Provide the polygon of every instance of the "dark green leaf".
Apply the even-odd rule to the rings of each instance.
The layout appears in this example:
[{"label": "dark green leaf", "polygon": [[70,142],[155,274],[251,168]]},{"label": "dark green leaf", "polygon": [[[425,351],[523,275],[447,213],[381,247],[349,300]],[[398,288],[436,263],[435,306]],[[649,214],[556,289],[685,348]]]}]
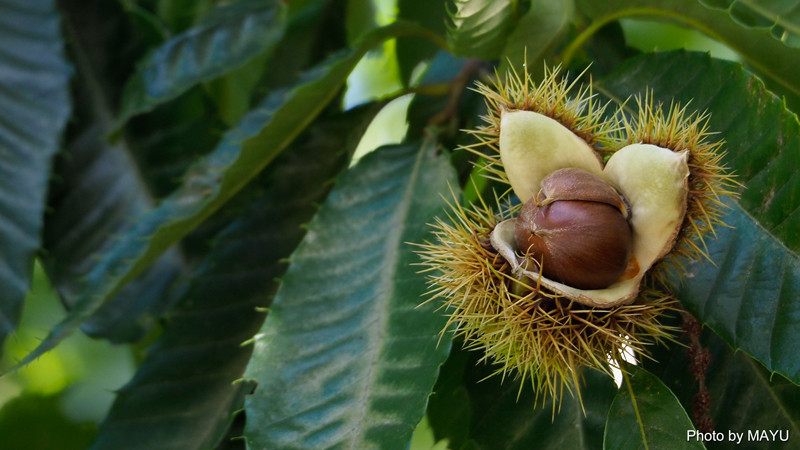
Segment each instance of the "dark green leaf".
[{"label": "dark green leaf", "polygon": [[197,18],[202,17],[212,9],[214,0],[157,0],[155,9],[158,16],[173,32],[181,32],[189,28],[197,22]]},{"label": "dark green leaf", "polygon": [[[596,80],[604,77],[618,67],[626,60],[640,53],[640,52],[626,45],[625,36],[621,25],[617,22],[612,22],[599,29],[586,44],[585,48],[586,58],[584,61],[578,60],[571,66],[575,68],[589,67],[589,71]],[[579,73],[580,69],[575,71]]]},{"label": "dark green leaf", "polygon": [[426,414],[436,441],[447,440],[449,449],[461,449],[469,439],[469,426],[472,413],[468,389],[464,377],[467,366],[471,367],[475,362],[471,354],[457,347],[462,342],[454,341],[454,347],[442,367],[430,397]]},{"label": "dark green leaf", "polygon": [[58,151],[62,132],[70,112],[68,81],[71,71],[64,58],[59,16],[54,1],[0,0],[0,104],[0,287],[0,343],[15,329],[20,319],[24,297],[29,288],[35,254],[40,245],[40,237],[52,156]]},{"label": "dark green leaf", "polygon": [[709,255],[715,263],[686,262],[686,272],[673,272],[670,277],[675,289],[675,293],[685,306],[705,324],[713,329],[734,348],[741,349],[759,360],[771,371],[779,372],[800,385],[800,356],[796,350],[796,344],[800,338],[800,259],[788,250],[738,207],[734,205],[726,221],[732,228],[719,229],[716,240],[708,242]]},{"label": "dark green leaf", "polygon": [[325,22],[330,19],[326,16],[325,3],[317,1],[291,17],[283,39],[276,46],[271,55],[268,67],[280,66],[280,70],[266,70],[259,85],[263,87],[272,88],[286,86],[294,80],[318,58],[332,50],[340,47],[339,39],[331,35],[331,25]]},{"label": "dark green leaf", "polygon": [[[152,200],[124,141],[111,146],[104,138],[111,126],[110,103],[100,81],[100,61],[96,58],[100,45],[91,41],[94,34],[76,25],[77,16],[67,7],[66,26],[75,33],[70,41],[70,50],[74,56],[77,74],[74,86],[75,110],[66,135],[66,150],[57,157],[49,192],[48,209],[44,223],[42,262],[53,285],[69,308],[84,288],[84,277],[99,256],[106,252],[132,226],[135,219],[152,207]],[[89,335],[106,337],[113,342],[133,341],[140,338],[151,318],[169,304],[168,286],[182,268],[180,258],[175,251],[168,253],[141,277],[128,285],[82,327]]]},{"label": "dark green leaf", "polygon": [[602,91],[618,98],[625,98],[648,87],[653,90],[655,100],[670,103],[673,99],[685,104],[692,99],[691,107],[712,112],[708,128],[726,142],[727,162],[746,186],[740,205],[733,203],[725,222],[735,228],[719,228],[716,239],[706,239],[710,256],[715,263],[686,262],[686,273],[672,273],[677,296],[687,308],[734,347],[744,350],[764,363],[769,370],[778,372],[800,383],[800,358],[793,346],[800,336],[800,263],[797,252],[800,247],[798,203],[800,192],[800,176],[793,169],[800,146],[800,126],[795,115],[786,111],[781,102],[764,89],[759,81],[741,69],[738,64],[711,59],[706,55],[681,52],[669,52],[635,58],[622,66],[599,85]]},{"label": "dark green leaf", "polygon": [[255,339],[255,350],[244,378],[258,382],[257,390],[246,402],[247,422],[245,436],[251,448],[406,448],[417,423],[421,420],[435,377],[450,348],[447,337],[437,344],[445,320],[431,304],[417,308],[426,289],[425,281],[412,264],[418,260],[409,242],[421,242],[428,230],[427,224],[443,207],[442,197],[455,179],[446,157],[437,154],[433,144],[383,147],[366,156],[341,179],[310,225],[308,234],[292,256],[290,265],[261,331]]},{"label": "dark green leaf", "polygon": [[[140,27],[140,21],[135,18],[135,13],[128,9],[135,0],[123,0],[119,2],[110,2],[103,0],[57,0],[58,5],[64,16],[63,32],[67,37],[66,42],[68,46],[76,45],[72,41],[79,42],[83,53],[71,55],[76,63],[92,67],[95,79],[91,81],[100,88],[108,104],[103,106],[113,111],[117,110],[124,83],[135,69],[136,60],[140,59],[150,46],[158,45],[163,37],[154,32],[152,24],[148,24],[145,29]],[[85,58],[89,61],[78,61],[77,58]]]},{"label": "dark green leaf", "polygon": [[151,113],[133,118],[126,127],[124,135],[124,145],[131,151],[145,182],[155,199],[164,199],[181,186],[183,176],[192,164],[211,152],[217,147],[227,128],[216,112],[217,108],[210,100],[208,95],[201,87],[196,87],[171,102],[160,105]]},{"label": "dark green leaf", "polygon": [[[446,32],[445,24],[448,19],[445,6],[446,0],[398,0],[397,5],[399,19],[418,23],[439,38],[443,43]],[[411,81],[412,71],[422,62],[433,58],[437,51],[441,50],[437,44],[429,40],[418,38],[410,38],[397,41],[396,51],[401,80],[405,85]]]},{"label": "dark green leaf", "polygon": [[793,47],[800,47],[800,2],[794,0],[700,0],[701,3],[709,7],[726,10],[735,20],[745,26],[769,29],[775,38],[780,40],[788,46]]},{"label": "dark green leaf", "polygon": [[[48,212],[45,223],[42,262],[53,284],[68,307],[72,306],[85,288],[84,277],[100,256],[116,244],[118,237],[132,228],[134,219],[148,210],[151,204],[147,189],[138,176],[137,170],[123,144],[108,146],[103,139],[108,129],[99,122],[93,121],[75,125],[71,131],[68,148],[56,165],[55,172],[57,176],[51,187]],[[170,250],[139,278],[129,284],[91,318],[83,328],[89,335],[106,337],[113,342],[134,341],[141,337],[152,317],[165,308],[169,303],[168,286],[178,274],[182,265],[178,253]]]},{"label": "dark green leaf", "polygon": [[224,76],[208,83],[207,87],[210,95],[217,106],[217,112],[227,125],[234,125],[250,110],[255,92],[272,55],[267,53],[256,56],[242,66],[228,73]]},{"label": "dark green leaf", "polygon": [[602,92],[622,101],[634,94],[643,94],[648,88],[653,91],[655,101],[669,105],[673,100],[685,104],[691,103],[692,110],[710,112],[709,130],[716,133],[713,138],[725,140],[726,163],[746,186],[740,201],[741,205],[766,228],[794,252],[800,251],[800,211],[797,200],[800,195],[800,174],[794,169],[800,149],[800,125],[795,114],[786,110],[782,101],[767,91],[759,80],[743,69],[740,64],[712,59],[706,54],[677,51],[644,55],[630,60],[601,82],[598,87]]},{"label": "dark green leaf", "polygon": [[61,395],[48,396],[32,395],[22,395],[7,402],[0,410],[0,448],[9,449],[48,449],[57,448],[61,450],[83,450],[90,443],[95,430],[94,424],[73,422],[60,411],[60,404],[63,399]]},{"label": "dark green leaf", "polygon": [[741,54],[748,63],[795,94],[800,93],[800,86],[797,82],[796,74],[800,71],[800,49],[790,48],[774,38],[769,30],[745,28],[734,20],[727,12],[705,7],[696,0],[670,0],[658,3],[647,0],[611,0],[602,2],[586,0],[577,0],[576,4],[581,11],[593,19],[596,24],[602,24],[625,17],[643,17],[666,18],[680,21],[722,41]]},{"label": "dark green leaf", "polygon": [[[207,84],[209,93],[217,106],[219,115],[229,124],[237,122],[250,108],[255,101],[261,98],[272,89],[289,85],[306,69],[323,56],[347,46],[343,39],[337,39],[335,29],[339,25],[337,19],[325,8],[336,8],[336,3],[316,0],[290,16],[283,36],[270,51],[260,54],[241,67]],[[377,25],[363,31],[365,33],[377,27]],[[359,41],[355,37],[351,43]]]},{"label": "dark green leaf", "polygon": [[347,0],[347,13],[346,20],[347,42],[354,43],[363,35],[373,29],[378,27],[376,6],[374,0]]},{"label": "dark green leaf", "polygon": [[681,448],[705,448],[700,440],[687,438],[689,430],[695,430],[694,426],[683,408],[673,393],[656,376],[637,366],[629,366],[625,369],[627,373],[608,414],[604,439],[604,448],[618,450],[648,448],[656,449]]},{"label": "dark green leaf", "polygon": [[233,384],[242,376],[253,347],[240,345],[258,330],[265,316],[256,309],[268,306],[276,286],[275,279],[283,273],[285,266],[281,261],[289,256],[304,234],[300,225],[311,219],[317,203],[322,201],[329,185],[328,181],[342,169],[347,159],[347,138],[353,126],[358,124],[363,112],[323,121],[312,127],[261,177],[266,188],[257,188],[260,198],[240,213],[239,217],[221,232],[212,250],[193,276],[188,287],[168,317],[160,340],[151,348],[133,380],[120,390],[110,413],[101,428],[94,448],[168,447],[172,449],[212,448],[219,443],[236,411],[242,408],[243,397],[253,388],[247,383]]},{"label": "dark green leaf", "polygon": [[[450,359],[443,369],[441,382],[438,386],[443,393],[454,392],[448,404],[437,399],[439,389],[431,400],[429,415],[432,426],[440,425],[446,417],[459,417],[464,414],[469,415],[469,430],[449,429],[460,434],[453,434],[436,437],[448,438],[455,448],[464,447],[516,449],[601,449],[606,414],[617,389],[612,379],[596,371],[585,371],[582,395],[585,414],[578,399],[565,392],[560,404],[554,412],[552,402],[543,405],[535,400],[532,388],[527,380],[520,387],[520,380],[507,379],[503,381],[497,376],[489,376],[495,368],[481,364],[475,368],[476,356],[458,356],[466,351],[454,350]],[[454,370],[462,371],[463,377],[454,376]],[[460,369],[452,360],[462,359]],[[467,406],[463,404],[465,394],[469,400]],[[468,444],[460,444],[464,439],[472,439]]]},{"label": "dark green leaf", "polygon": [[137,276],[174,243],[194,229],[252,179],[304,129],[335,95],[352,69],[364,53],[378,42],[398,34],[417,32],[417,27],[397,23],[374,31],[363,40],[360,46],[333,56],[305,74],[293,88],[274,92],[258,107],[245,116],[237,127],[229,131],[215,150],[190,168],[181,187],[142,218],[108,250],[87,275],[87,287],[65,319],[51,331],[41,344],[22,360],[16,367],[25,365],[60,342],[126,284]]},{"label": "dark green leaf", "polygon": [[516,2],[509,0],[455,0],[453,10],[448,12],[450,19],[447,37],[454,54],[465,57],[475,57],[485,59],[495,59],[500,56],[517,19]]},{"label": "dark green leaf", "polygon": [[240,66],[256,56],[269,51],[281,37],[285,28],[286,12],[283,1],[273,0],[268,2],[260,1],[244,1],[220,8],[204,22],[169,40],[141,61],[137,70],[128,81],[124,90],[118,126],[123,124],[134,115],[151,110],[157,105],[176,97],[198,83],[210,80]]},{"label": "dark green leaf", "polygon": [[[702,343],[710,352],[710,361],[704,380],[711,396],[710,413],[716,430],[726,433],[724,442],[706,442],[709,448],[731,448],[731,442],[747,445],[752,441],[748,433],[752,431],[771,430],[789,432],[790,438],[786,443],[779,440],[771,442],[770,448],[794,448],[800,433],[800,388],[781,376],[769,374],[760,364],[741,352],[735,354],[727,344],[711,332],[704,332]],[[692,407],[692,398],[698,391],[698,382],[689,374],[690,362],[683,349],[674,347],[671,351],[656,352],[654,356],[658,363],[645,361],[645,367],[660,377],[688,409]],[[729,432],[738,433],[741,439],[730,440]]]},{"label": "dark green leaf", "polygon": [[[500,73],[504,73],[509,65],[516,68],[521,68],[526,58],[529,64],[536,63],[556,47],[569,29],[575,12],[574,1],[570,0],[561,1],[543,0],[532,0],[529,10],[519,21],[505,44],[500,63]],[[526,70],[538,73],[542,66],[538,64]]]}]

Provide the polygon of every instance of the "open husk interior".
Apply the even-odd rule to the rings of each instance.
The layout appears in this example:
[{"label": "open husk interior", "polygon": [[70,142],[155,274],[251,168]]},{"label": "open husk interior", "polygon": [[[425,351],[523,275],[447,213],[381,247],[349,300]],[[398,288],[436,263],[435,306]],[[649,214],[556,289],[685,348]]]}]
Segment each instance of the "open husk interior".
[{"label": "open husk interior", "polygon": [[514,239],[512,221],[520,204],[504,194],[491,205],[480,199],[478,204],[463,208],[455,198],[448,220],[436,220],[433,239],[421,245],[418,251],[430,275],[429,301],[439,301],[450,318],[443,332],[450,330],[463,337],[465,347],[484,351],[483,359],[497,364],[497,374],[514,374],[531,380],[538,399],[560,398],[565,389],[580,396],[580,371],[587,366],[610,374],[625,351],[639,358],[647,355],[647,347],[672,337],[675,331],[659,321],[664,312],[676,309],[676,300],[662,289],[661,275],[665,263],[680,268],[680,258],[706,258],[703,237],[722,223],[723,205],[719,197],[734,193],[739,187],[722,165],[721,142],[709,141],[705,117],[691,114],[674,104],[666,113],[648,97],[637,99],[638,111],[632,118],[619,113],[609,119],[590,91],[558,76],[558,71],[546,71],[543,81],[535,85],[527,74],[520,76],[513,70],[489,86],[479,83],[476,90],[485,96],[488,110],[483,127],[468,131],[477,141],[463,148],[479,155],[485,176],[509,184],[521,202],[538,193],[543,177],[560,168],[577,167],[601,177],[623,194],[630,207],[628,216],[634,233],[634,258],[640,268],[606,289],[582,291],[544,278],[520,251]]}]

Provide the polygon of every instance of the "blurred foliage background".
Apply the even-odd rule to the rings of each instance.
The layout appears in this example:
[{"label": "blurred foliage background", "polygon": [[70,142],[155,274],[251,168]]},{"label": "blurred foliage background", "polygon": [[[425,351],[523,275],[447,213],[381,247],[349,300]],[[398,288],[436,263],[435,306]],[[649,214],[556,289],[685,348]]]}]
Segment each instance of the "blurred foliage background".
[{"label": "blurred foliage background", "polygon": [[[136,346],[115,346],[103,340],[94,340],[81,333],[75,333],[56,348],[20,371],[0,379],[0,448],[55,449],[65,450],[86,448],[92,441],[98,424],[105,416],[114,398],[114,391],[128,381],[135,371],[142,351],[153,338],[146,339]],[[23,318],[18,330],[5,344],[2,366],[7,367],[30,351],[64,315],[64,308],[37,264],[33,280],[33,287],[26,300]],[[659,50],[682,49],[705,51],[718,58],[738,60],[738,55],[724,45],[696,31],[668,23],[624,18],[621,22],[627,45],[644,52]],[[348,79],[343,107],[350,108],[371,100],[389,97],[402,88],[396,57],[394,40],[388,40],[379,49],[369,52],[361,61]],[[360,157],[381,145],[400,142],[407,128],[406,111],[413,95],[405,95],[386,104],[370,125],[357,148],[354,163]],[[432,433],[424,419],[413,436],[412,445],[414,449],[445,448],[445,441],[435,445]],[[391,23],[397,10],[393,0],[374,0],[374,21],[379,24]],[[131,7],[135,6],[134,2],[122,2]],[[150,332],[154,336],[159,333],[157,328]],[[180,11],[170,11],[171,14],[181,15]]]}]

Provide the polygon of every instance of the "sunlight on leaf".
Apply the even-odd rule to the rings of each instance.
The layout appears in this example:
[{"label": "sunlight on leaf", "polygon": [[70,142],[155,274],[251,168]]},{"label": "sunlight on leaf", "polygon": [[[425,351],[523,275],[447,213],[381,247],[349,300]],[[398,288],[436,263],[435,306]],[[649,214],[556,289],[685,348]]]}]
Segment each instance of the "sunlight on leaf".
[{"label": "sunlight on leaf", "polygon": [[794,0],[700,0],[701,3],[710,8],[722,9],[730,14],[732,18],[744,26],[756,28],[769,29],[774,37],[791,47],[800,47],[800,1]]},{"label": "sunlight on leaf", "polygon": [[293,88],[274,92],[242,119],[238,126],[228,131],[214,151],[193,165],[185,175],[183,185],[156,207],[135,223],[134,227],[117,241],[87,275],[87,287],[66,318],[54,328],[41,344],[24,358],[15,368],[25,365],[56,345],[73,331],[166,250],[207,218],[253,178],[295,138],[333,98],[358,60],[374,45],[398,34],[418,32],[418,27],[406,24],[394,24],[376,30],[365,37],[357,47],[332,56],[304,74]]},{"label": "sunlight on leaf", "polygon": [[244,435],[251,448],[283,448],[287,446],[369,448],[401,447],[407,445],[414,429],[423,416],[429,392],[449,349],[449,336],[438,337],[446,319],[430,304],[418,308],[427,285],[413,264],[419,261],[410,242],[420,242],[428,232],[426,223],[445,206],[442,197],[455,180],[451,167],[431,143],[383,147],[366,156],[343,176],[308,228],[308,233],[294,254],[261,332],[256,336],[253,356],[244,377],[257,383],[256,392],[246,399],[247,424]]},{"label": "sunlight on leaf", "polygon": [[448,39],[453,51],[457,56],[493,59],[500,56],[509,34],[516,22],[516,3],[511,0],[455,0],[455,5],[452,10],[449,10],[450,22],[448,29]]},{"label": "sunlight on leaf", "polygon": [[656,3],[646,0],[612,0],[601,2],[586,0],[577,0],[578,9],[593,19],[592,29],[622,18],[651,18],[676,21],[699,30],[713,38],[718,39],[741,54],[744,60],[760,71],[772,78],[784,88],[796,94],[800,93],[800,87],[796,82],[796,75],[800,70],[800,49],[790,48],[774,38],[769,30],[747,28],[733,20],[727,12],[704,7],[696,0],[672,0]]},{"label": "sunlight on leaf", "polygon": [[286,18],[286,9],[283,2],[272,0],[268,2],[247,1],[221,8],[204,22],[169,40],[141,61],[137,70],[128,81],[124,90],[121,109],[115,129],[121,127],[127,120],[135,115],[151,110],[160,104],[176,97],[198,83],[215,78],[245,63],[258,55],[268,51],[276,44],[283,34]]}]

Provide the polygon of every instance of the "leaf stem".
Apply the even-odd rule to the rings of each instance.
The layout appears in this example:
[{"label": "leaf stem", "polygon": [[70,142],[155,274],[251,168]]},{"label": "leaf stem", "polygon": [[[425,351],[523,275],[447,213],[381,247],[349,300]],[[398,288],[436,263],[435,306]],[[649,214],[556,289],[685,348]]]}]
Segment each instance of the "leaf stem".
[{"label": "leaf stem", "polygon": [[675,12],[648,7],[630,8],[621,10],[601,17],[595,20],[572,41],[563,52],[562,65],[568,68],[576,52],[598,31],[607,24],[620,19],[628,17],[641,16],[664,17],[670,18],[696,29],[716,40],[722,42],[726,42],[721,36],[700,22]]},{"label": "leaf stem", "polygon": [[428,121],[428,126],[436,126],[440,125],[456,115],[458,111],[458,104],[474,73],[480,69],[482,61],[478,59],[468,59],[463,65],[456,77],[451,80],[449,96],[447,103],[443,109]]},{"label": "leaf stem", "polygon": [[408,27],[403,31],[397,33],[395,37],[411,36],[415,36],[427,39],[445,51],[452,53],[450,46],[446,39],[430,30],[415,23],[403,20],[399,20],[394,23],[400,23]]}]

